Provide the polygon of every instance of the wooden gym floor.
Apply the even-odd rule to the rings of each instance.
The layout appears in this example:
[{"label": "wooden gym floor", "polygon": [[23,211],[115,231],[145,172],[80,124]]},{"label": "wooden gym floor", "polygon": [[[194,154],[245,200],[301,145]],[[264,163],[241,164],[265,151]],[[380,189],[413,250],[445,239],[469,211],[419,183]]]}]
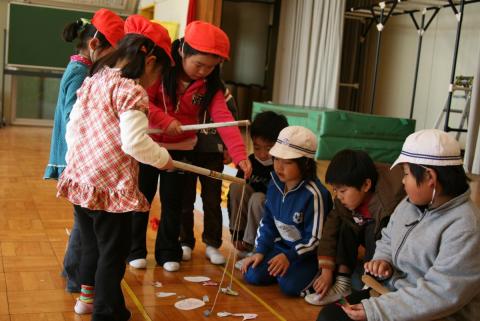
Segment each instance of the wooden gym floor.
[{"label": "wooden gym floor", "polygon": [[[64,292],[65,282],[60,274],[67,238],[66,230],[72,226],[72,205],[65,200],[56,198],[55,181],[46,181],[42,179],[45,166],[48,160],[51,128],[7,127],[0,130],[0,321],[41,321],[90,320],[90,316],[78,316],[72,311],[77,295]],[[221,319],[215,315],[205,318],[202,312],[210,306],[215,297],[217,287],[209,287],[184,281],[183,276],[204,275],[219,283],[223,272],[222,268],[210,264],[204,257],[205,246],[198,241],[191,262],[184,262],[179,272],[169,273],[156,266],[152,255],[148,256],[148,266],[146,270],[135,270],[128,268],[123,283],[124,295],[134,321],[167,320],[196,320]],[[257,287],[245,285],[238,271],[234,271],[233,288],[241,294],[237,297],[220,294],[214,313],[221,311],[259,314],[257,320],[268,321],[272,320],[314,321],[320,308],[306,304],[301,298],[290,298],[281,294],[277,286]],[[173,305],[179,296],[201,298],[205,295],[209,296],[210,304],[205,307],[190,311],[177,310]],[[479,178],[475,177],[472,183],[472,195],[476,203],[480,204]],[[226,256],[231,248],[228,231],[224,229],[223,252]],[[155,234],[149,226],[148,235],[148,250],[152,253]],[[201,214],[197,213],[195,231],[198,239],[202,229]],[[156,298],[155,292],[176,292],[174,297]],[[159,217],[159,205],[157,196],[152,208],[152,215]],[[319,169],[319,177],[323,177],[326,162],[322,162]],[[223,287],[230,282],[231,267],[229,267]],[[164,286],[158,289],[151,285],[157,280]],[[227,316],[226,320],[241,319]]]},{"label": "wooden gym floor", "polygon": [[[42,179],[45,167],[48,161],[51,128],[7,127],[0,130],[0,321],[41,321],[90,320],[90,316],[78,316],[72,311],[77,295],[64,292],[65,282],[60,275],[67,238],[66,229],[72,228],[72,205],[65,200],[56,198],[56,181]],[[198,241],[191,261],[182,263],[180,272],[170,273],[155,265],[154,255],[148,254],[148,265],[146,270],[127,269],[123,284],[124,295],[134,321],[165,320],[221,320],[215,314],[207,318],[202,315],[207,306],[190,311],[180,311],[173,306],[180,296],[200,298],[207,294],[212,304],[217,288],[184,281],[183,276],[204,275],[219,283],[223,272],[222,268],[212,265],[204,256],[205,246]],[[233,288],[241,293],[238,297],[219,295],[214,313],[222,311],[258,314],[257,320],[284,320],[311,321],[316,319],[319,308],[309,305],[299,298],[290,298],[281,294],[277,286],[259,287],[248,286],[242,280],[240,273],[234,270]],[[231,248],[228,230],[224,229],[224,243],[221,249],[225,256]],[[148,235],[149,252],[153,253],[155,233],[149,226]],[[201,214],[197,213],[195,230],[199,241],[202,229]],[[175,292],[177,296],[158,299],[154,293],[159,292]],[[158,196],[152,206],[152,215],[159,216]],[[157,280],[164,286],[158,289],[151,285]],[[229,282],[230,267],[223,286]],[[226,317],[225,320],[242,319],[237,317]]]}]

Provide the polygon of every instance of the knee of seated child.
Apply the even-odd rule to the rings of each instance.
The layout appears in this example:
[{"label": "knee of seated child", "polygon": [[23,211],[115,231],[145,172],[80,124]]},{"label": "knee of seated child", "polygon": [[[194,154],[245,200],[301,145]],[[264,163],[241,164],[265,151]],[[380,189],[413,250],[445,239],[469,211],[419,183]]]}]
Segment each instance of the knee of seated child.
[{"label": "knee of seated child", "polygon": [[263,208],[265,201],[265,194],[261,192],[256,192],[252,194],[249,200],[249,202],[251,205],[252,206],[262,206]]},{"label": "knee of seated child", "polygon": [[262,218],[265,205],[265,194],[264,194],[260,192],[255,192],[257,193],[252,194],[248,202],[248,208],[249,216],[252,215],[258,219],[258,220]]},{"label": "knee of seated child", "polygon": [[246,282],[250,284],[257,285],[265,284],[264,283],[264,278],[265,278],[258,270],[254,269],[251,267],[249,267],[247,271],[244,275],[243,277]]},{"label": "knee of seated child", "polygon": [[291,278],[285,279],[287,278],[282,277],[278,279],[278,282],[281,290],[285,295],[292,296],[299,296],[302,289],[299,288],[298,284],[298,280],[295,280]]},{"label": "knee of seated child", "polygon": [[229,187],[229,193],[230,197],[237,196],[235,195],[239,194],[238,197],[242,196],[241,195],[242,189],[242,185],[235,183],[231,183]]}]

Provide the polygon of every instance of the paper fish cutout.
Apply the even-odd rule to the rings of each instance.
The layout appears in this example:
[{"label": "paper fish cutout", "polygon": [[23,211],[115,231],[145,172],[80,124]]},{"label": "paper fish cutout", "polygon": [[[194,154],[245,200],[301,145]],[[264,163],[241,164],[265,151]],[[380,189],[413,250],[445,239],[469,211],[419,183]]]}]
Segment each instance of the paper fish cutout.
[{"label": "paper fish cutout", "polygon": [[157,295],[155,296],[161,298],[163,297],[167,297],[176,295],[176,293],[172,292],[158,292],[154,295]]},{"label": "paper fish cutout", "polygon": [[205,305],[205,302],[201,300],[194,298],[189,298],[179,301],[177,301],[174,306],[178,309],[183,310],[192,310],[201,307]]},{"label": "paper fish cutout", "polygon": [[187,281],[197,283],[205,282],[210,281],[210,278],[206,276],[186,276],[183,278]]},{"label": "paper fish cutout", "polygon": [[243,320],[249,320],[257,318],[258,315],[257,314],[249,313],[232,313],[224,311],[222,312],[218,312],[217,315],[219,317],[234,316],[238,316],[243,317]]},{"label": "paper fish cutout", "polygon": [[225,287],[227,288],[221,288],[221,292],[228,295],[234,296],[238,296],[239,294],[238,292],[234,290],[229,287]]},{"label": "paper fish cutout", "polygon": [[153,286],[158,288],[163,286],[163,284],[161,282],[157,281],[156,281],[152,283]]}]

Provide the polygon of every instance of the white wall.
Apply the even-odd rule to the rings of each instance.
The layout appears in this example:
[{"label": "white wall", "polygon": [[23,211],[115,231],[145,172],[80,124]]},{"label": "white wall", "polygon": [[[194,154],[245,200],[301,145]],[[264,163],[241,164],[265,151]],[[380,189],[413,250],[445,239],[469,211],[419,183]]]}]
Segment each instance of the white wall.
[{"label": "white wall", "polygon": [[189,0],[140,0],[139,5],[139,9],[155,3],[154,18],[156,20],[172,22],[176,22],[180,24],[179,33],[179,37],[183,37],[186,24],[187,15],[188,9]]},{"label": "white wall", "polygon": [[[382,37],[381,56],[377,85],[377,93],[374,110],[375,114],[398,117],[409,117],[415,66],[418,37],[416,30],[409,16],[405,15],[391,17],[386,26]],[[443,109],[448,96],[448,90],[453,59],[457,22],[452,10],[444,7],[439,13],[424,35],[413,118],[416,119],[416,129],[433,128],[436,120]],[[456,75],[473,76],[480,62],[478,58],[480,54],[480,3],[474,3],[466,6],[464,16],[456,70]],[[369,112],[371,80],[373,73],[375,51],[376,29],[370,31],[367,56],[369,60],[366,69],[362,102],[364,110]],[[476,158],[473,172],[479,174],[480,162],[480,137],[478,137]],[[459,127],[460,114],[451,114],[449,127]],[[452,99],[452,108],[460,108],[464,106],[464,99]],[[462,134],[459,140],[462,148],[466,148],[466,135]],[[444,117],[439,129],[444,129]],[[416,18],[420,24],[420,14]],[[450,135],[457,135],[454,131]],[[431,11],[426,16],[430,17]]]},{"label": "white wall", "polygon": [[[418,37],[413,23],[408,15],[391,17],[387,23],[382,37],[381,54],[377,84],[377,92],[374,113],[378,114],[399,117],[409,117],[415,67]],[[443,108],[447,97],[453,57],[457,22],[451,8],[444,8],[439,13],[424,35],[418,80],[414,113],[413,117],[417,120],[416,129],[432,128],[437,117]],[[464,17],[457,63],[456,75],[473,75],[477,65],[480,48],[480,25],[477,21],[480,17],[480,2],[465,6]],[[364,98],[370,107],[370,88],[373,65],[375,36],[369,42],[369,55],[370,59],[366,71]],[[457,127],[459,116],[454,115],[450,123],[450,127]],[[369,33],[376,36],[376,31],[374,27]],[[454,99],[452,105],[462,102]],[[416,20],[420,23],[420,14]],[[426,17],[431,15],[431,10]]]}]

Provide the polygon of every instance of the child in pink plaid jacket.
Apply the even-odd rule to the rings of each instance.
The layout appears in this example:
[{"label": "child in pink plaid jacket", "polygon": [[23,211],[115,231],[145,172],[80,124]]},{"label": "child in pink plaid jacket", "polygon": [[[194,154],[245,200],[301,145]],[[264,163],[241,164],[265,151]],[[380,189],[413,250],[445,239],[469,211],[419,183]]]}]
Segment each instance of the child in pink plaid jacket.
[{"label": "child in pink plaid jacket", "polygon": [[63,196],[73,203],[77,212],[82,242],[82,256],[80,268],[81,295],[74,308],[77,314],[93,313],[92,320],[112,320],[127,321],[131,315],[125,305],[120,283],[125,273],[125,261],[130,248],[132,211],[148,210],[149,204],[138,188],[138,161],[163,169],[171,169],[173,165],[168,151],[154,142],[146,133],[148,125],[148,96],[144,88],[150,86],[160,75],[161,71],[171,63],[170,40],[166,29],[139,16],[130,16],[125,23],[125,35],[114,52],[97,61],[92,67],[91,74],[83,83],[77,94],[78,99],[73,108],[67,128],[66,140],[68,145],[67,166],[57,185],[58,196]]}]

